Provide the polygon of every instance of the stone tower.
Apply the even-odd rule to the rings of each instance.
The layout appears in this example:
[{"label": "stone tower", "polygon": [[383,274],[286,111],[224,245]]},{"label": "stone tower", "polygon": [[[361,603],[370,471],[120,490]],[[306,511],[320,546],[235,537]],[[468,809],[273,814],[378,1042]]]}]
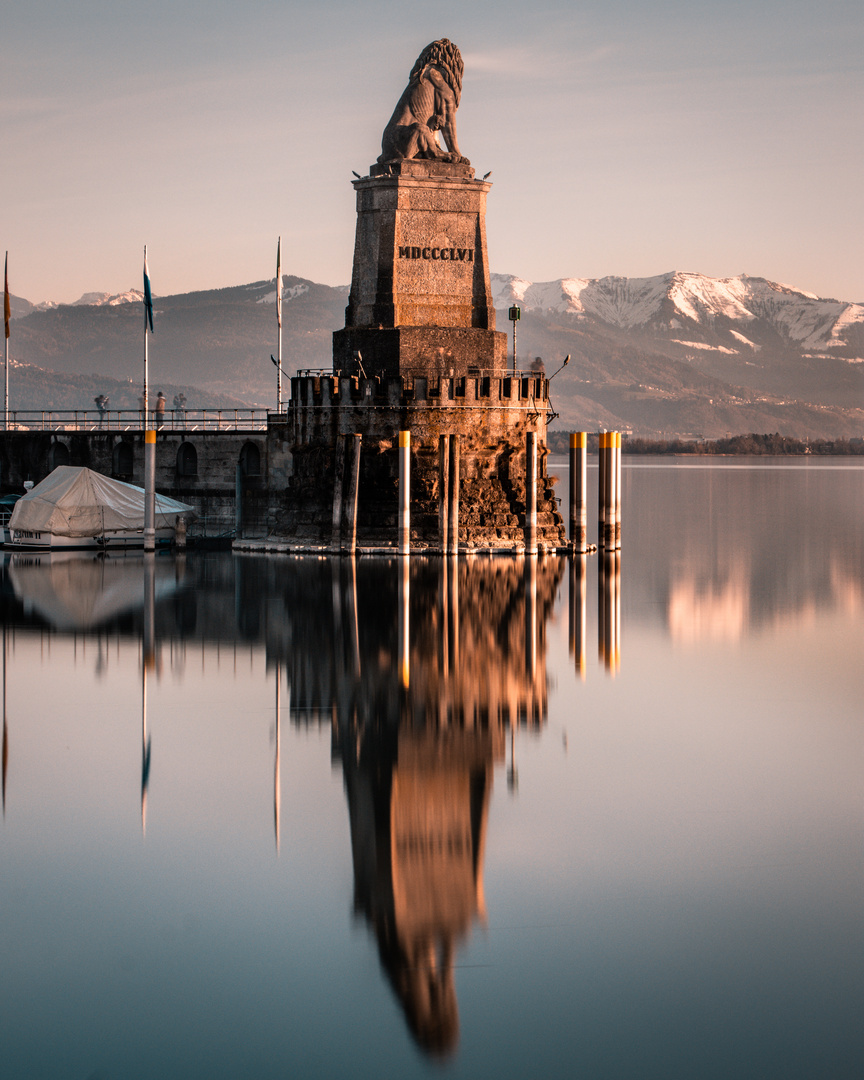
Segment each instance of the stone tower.
[{"label": "stone tower", "polygon": [[[295,544],[344,548],[348,531],[360,547],[396,547],[399,432],[411,432],[411,548],[454,550],[455,536],[447,544],[447,522],[458,522],[458,545],[474,549],[518,549],[524,545],[526,522],[526,442],[537,446],[537,539],[540,547],[563,545],[566,533],[546,471],[545,437],[549,384],[542,372],[508,372],[506,335],[495,330],[485,229],[486,196],[492,185],[476,178],[470,163],[458,150],[455,115],[461,94],[462,62],[458,49],[444,38],[422,50],[384,134],[381,155],[366,177],[356,179],[357,219],[352,281],[344,328],[334,333],[332,370],[301,372],[293,380],[288,422],[293,444],[293,470],[281,529]],[[448,149],[437,143],[439,130]]]}]

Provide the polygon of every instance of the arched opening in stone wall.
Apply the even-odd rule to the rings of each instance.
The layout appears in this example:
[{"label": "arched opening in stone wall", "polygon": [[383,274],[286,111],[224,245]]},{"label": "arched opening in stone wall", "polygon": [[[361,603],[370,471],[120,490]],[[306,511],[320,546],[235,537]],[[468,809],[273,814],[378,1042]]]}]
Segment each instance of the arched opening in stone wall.
[{"label": "arched opening in stone wall", "polygon": [[246,442],[242,447],[239,458],[239,462],[241,471],[245,477],[256,477],[261,475],[261,454],[258,445],[252,442]]},{"label": "arched opening in stone wall", "polygon": [[48,473],[53,472],[57,467],[69,465],[70,461],[70,455],[68,447],[63,442],[51,442],[48,453]]},{"label": "arched opening in stone wall", "polygon": [[177,473],[178,477],[197,477],[198,473],[198,460],[197,451],[194,445],[189,442],[182,442],[178,450],[177,457]]},{"label": "arched opening in stone wall", "polygon": [[131,480],[134,472],[134,452],[132,444],[126,441],[122,441],[115,444],[113,451],[112,470],[114,477],[126,481]]},{"label": "arched opening in stone wall", "polygon": [[256,535],[264,530],[266,519],[266,493],[263,489],[260,446],[256,443],[247,440],[243,446],[238,457],[236,495],[237,502],[236,527],[238,535]]}]

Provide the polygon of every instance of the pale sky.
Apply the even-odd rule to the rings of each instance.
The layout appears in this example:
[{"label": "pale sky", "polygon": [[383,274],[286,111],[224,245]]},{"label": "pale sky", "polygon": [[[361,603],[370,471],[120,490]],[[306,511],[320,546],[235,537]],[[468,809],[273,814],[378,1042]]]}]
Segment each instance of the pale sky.
[{"label": "pale sky", "polygon": [[9,249],[11,291],[32,301],[74,301],[84,292],[140,288],[143,246],[146,242],[154,293],[164,294],[234,285],[274,276],[276,237],[283,235],[283,271],[333,285],[350,282],[355,214],[352,169],[364,175],[379,153],[381,134],[421,47],[447,36],[463,51],[465,75],[458,125],[460,146],[480,174],[493,170],[487,225],[491,269],[541,282],[562,277],[645,276],[683,269],[722,278],[748,272],[841,300],[864,301],[864,63],[864,7],[859,0],[714,0],[588,0],[582,2],[326,0],[304,5],[292,0],[29,0],[4,6],[0,39],[0,252]]}]

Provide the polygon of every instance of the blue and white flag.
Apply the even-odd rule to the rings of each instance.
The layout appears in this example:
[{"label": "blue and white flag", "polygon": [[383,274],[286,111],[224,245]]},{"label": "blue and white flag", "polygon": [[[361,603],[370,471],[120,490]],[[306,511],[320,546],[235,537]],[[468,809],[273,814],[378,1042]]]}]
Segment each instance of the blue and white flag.
[{"label": "blue and white flag", "polygon": [[153,316],[153,309],[150,280],[147,261],[147,253],[145,244],[144,251],[144,293],[143,300],[145,308],[145,332],[149,323],[150,332],[154,333]]},{"label": "blue and white flag", "polygon": [[281,330],[282,324],[282,282],[281,259],[281,235],[277,243],[276,289],[276,301],[277,325]]}]

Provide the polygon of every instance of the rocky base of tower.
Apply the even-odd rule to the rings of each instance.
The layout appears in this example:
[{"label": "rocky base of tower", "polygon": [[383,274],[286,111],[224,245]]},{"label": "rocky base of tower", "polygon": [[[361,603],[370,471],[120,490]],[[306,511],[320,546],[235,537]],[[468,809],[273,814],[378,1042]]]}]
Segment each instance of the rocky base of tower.
[{"label": "rocky base of tower", "polygon": [[419,548],[434,549],[441,544],[439,509],[443,489],[438,446],[441,435],[458,435],[460,451],[459,543],[466,548],[514,550],[524,545],[526,509],[526,433],[538,433],[537,538],[540,547],[560,547],[566,544],[565,528],[554,493],[554,480],[547,475],[545,446],[546,380],[541,377],[493,379],[481,377],[439,380],[438,395],[429,396],[429,386],[417,387],[418,380],[321,377],[293,378],[289,427],[293,427],[293,467],[283,510],[279,513],[275,533],[290,543],[341,547],[344,536],[334,534],[334,497],[337,487],[337,453],[343,439],[361,432],[356,537],[358,547],[396,548],[398,516],[398,432],[411,432],[411,540]]}]

